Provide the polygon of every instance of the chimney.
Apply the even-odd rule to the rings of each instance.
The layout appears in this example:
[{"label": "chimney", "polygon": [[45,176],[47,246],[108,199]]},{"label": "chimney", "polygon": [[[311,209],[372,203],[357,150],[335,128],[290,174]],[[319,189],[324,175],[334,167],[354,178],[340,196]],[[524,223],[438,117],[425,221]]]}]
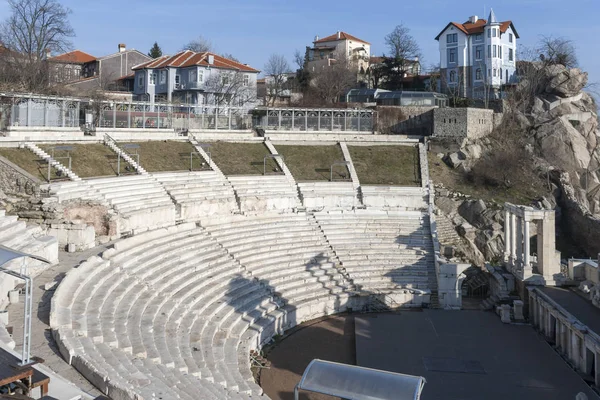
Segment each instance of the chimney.
[{"label": "chimney", "polygon": [[119,53],[125,52],[126,50],[126,44],[125,44],[122,43],[118,45]]},{"label": "chimney", "polygon": [[470,22],[473,23],[477,22],[479,18],[478,17],[477,15],[473,15],[475,16],[471,16],[469,19]]},{"label": "chimney", "polygon": [[214,63],[214,55],[210,54],[208,56],[208,63],[209,65],[213,65]]},{"label": "chimney", "polygon": [[341,33],[339,30],[337,33],[337,38],[338,40],[341,39]]},{"label": "chimney", "polygon": [[45,58],[46,60],[50,58],[51,58],[51,49],[47,48],[45,50]]},{"label": "chimney", "polygon": [[319,40],[319,36],[317,34],[314,39],[315,42]]}]

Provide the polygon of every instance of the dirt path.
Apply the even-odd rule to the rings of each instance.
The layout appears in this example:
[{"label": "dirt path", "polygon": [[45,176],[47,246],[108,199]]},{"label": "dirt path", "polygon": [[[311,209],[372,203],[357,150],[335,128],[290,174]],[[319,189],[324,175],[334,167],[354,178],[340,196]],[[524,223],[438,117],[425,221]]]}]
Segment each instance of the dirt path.
[{"label": "dirt path", "polygon": [[[272,364],[270,369],[264,369],[261,374],[261,385],[267,395],[274,400],[293,400],[294,387],[299,381],[307,365],[315,358],[355,365],[356,361],[354,326],[354,317],[347,315],[338,315],[318,322],[308,323],[299,327],[296,331],[268,350],[267,358]],[[300,400],[331,400],[333,397],[314,394],[301,393]]]}]

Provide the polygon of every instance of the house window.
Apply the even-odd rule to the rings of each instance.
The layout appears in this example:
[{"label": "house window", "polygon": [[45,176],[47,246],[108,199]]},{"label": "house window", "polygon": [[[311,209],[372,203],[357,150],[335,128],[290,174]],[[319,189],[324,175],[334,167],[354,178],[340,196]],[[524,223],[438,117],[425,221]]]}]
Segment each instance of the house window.
[{"label": "house window", "polygon": [[511,33],[509,33],[509,42],[512,43],[513,43],[513,34]]},{"label": "house window", "polygon": [[189,75],[188,77],[189,81],[193,83],[197,82],[197,71],[193,70],[191,70],[189,71]]},{"label": "house window", "polygon": [[500,68],[499,71],[499,76],[502,81],[503,74],[502,69],[502,68]]},{"label": "house window", "polygon": [[491,45],[488,45],[488,58],[491,58]]},{"label": "house window", "polygon": [[248,85],[249,87],[249,75],[245,74],[243,78],[243,86],[247,87]]},{"label": "house window", "polygon": [[505,71],[506,77],[506,81],[508,84],[509,79],[508,72],[508,70]]},{"label": "house window", "polygon": [[487,34],[488,38],[491,38],[491,31],[492,30],[488,29]]},{"label": "house window", "polygon": [[451,83],[457,82],[456,81],[456,71],[450,71],[450,75],[449,79]]},{"label": "house window", "polygon": [[491,75],[491,69],[488,69],[488,77],[492,76]]},{"label": "house window", "polygon": [[225,74],[222,77],[222,84],[224,85],[228,85],[229,83],[229,76]]},{"label": "house window", "polygon": [[499,45],[498,48],[498,55],[500,59],[504,58],[502,56],[502,46]]},{"label": "house window", "polygon": [[482,39],[482,34],[476,34],[475,39],[477,41],[481,41]]},{"label": "house window", "polygon": [[155,85],[157,76],[156,72],[152,72],[150,75],[150,83],[151,85]]},{"label": "house window", "polygon": [[493,37],[497,37],[497,29],[494,28],[492,33]]},{"label": "house window", "polygon": [[493,77],[496,77],[497,73],[497,71],[494,67],[493,72]]},{"label": "house window", "polygon": [[451,49],[449,53],[449,62],[452,63],[456,63],[456,49]]},{"label": "house window", "polygon": [[144,86],[144,75],[142,74],[141,73],[138,77],[138,86],[143,88]]},{"label": "house window", "polygon": [[160,72],[160,84],[164,84],[166,83],[167,71],[163,70],[161,71]]},{"label": "house window", "polygon": [[482,58],[482,48],[481,46],[477,46],[475,52],[475,56],[476,60],[481,60]]},{"label": "house window", "polygon": [[180,75],[176,75],[175,78],[175,89],[179,89],[181,85],[181,77]]},{"label": "house window", "polygon": [[199,78],[198,80],[201,84],[203,81],[203,71],[199,71],[198,78]]},{"label": "house window", "polygon": [[513,61],[514,59],[513,53],[513,49],[511,48],[509,48],[509,61]]},{"label": "house window", "polygon": [[497,56],[497,46],[495,45],[493,45],[493,57],[496,58]]},{"label": "house window", "polygon": [[482,80],[482,71],[479,67],[476,71],[475,75],[475,79],[478,80]]}]

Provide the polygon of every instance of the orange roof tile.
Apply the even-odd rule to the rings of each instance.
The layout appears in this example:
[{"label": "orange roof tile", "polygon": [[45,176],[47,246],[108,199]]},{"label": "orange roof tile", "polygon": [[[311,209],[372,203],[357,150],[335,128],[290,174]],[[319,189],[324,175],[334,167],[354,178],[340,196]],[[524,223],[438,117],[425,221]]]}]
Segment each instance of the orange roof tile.
[{"label": "orange roof tile", "polygon": [[[483,19],[478,19],[474,24],[469,21],[463,23],[451,22],[437,35],[435,39],[438,40],[442,33],[451,25],[453,25],[464,33],[468,35],[483,33],[488,20]],[[515,33],[516,37],[519,38],[519,36],[514,27],[513,23],[509,19],[509,21],[500,22],[500,29],[501,33],[505,33],[510,26]]]},{"label": "orange roof tile", "polygon": [[322,38],[313,42],[316,44],[319,43],[335,41],[340,40],[352,40],[364,43],[366,44],[370,44],[370,43],[356,37],[345,32],[340,32],[340,38],[338,38],[337,33],[337,32],[332,35]]},{"label": "orange roof tile", "polygon": [[[183,67],[181,68],[196,66],[210,66],[215,68],[239,70],[245,72],[253,72],[258,73],[259,71],[245,64],[240,63],[236,61],[228,59],[213,53],[207,52],[197,53],[190,50],[184,50],[172,56],[163,56],[142,64],[133,67],[132,70],[149,69],[157,69],[167,67]],[[209,56],[213,56],[214,60],[213,64],[209,64],[208,61]]]},{"label": "orange roof tile", "polygon": [[74,63],[84,64],[95,60],[97,58],[87,53],[83,52],[79,50],[75,50],[73,51],[49,58],[49,61],[55,62]]}]

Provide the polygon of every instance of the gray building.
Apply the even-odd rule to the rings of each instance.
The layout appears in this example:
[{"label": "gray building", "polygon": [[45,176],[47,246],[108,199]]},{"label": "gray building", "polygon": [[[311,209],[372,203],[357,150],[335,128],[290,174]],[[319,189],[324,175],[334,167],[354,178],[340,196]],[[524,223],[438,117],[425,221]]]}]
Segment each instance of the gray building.
[{"label": "gray building", "polygon": [[208,52],[197,53],[187,49],[172,56],[163,56],[136,66],[132,69],[135,73],[134,90],[134,100],[149,101],[153,103],[170,102],[177,102],[188,104],[224,105],[243,107],[255,105],[257,96],[257,78],[259,71],[245,64]]}]

